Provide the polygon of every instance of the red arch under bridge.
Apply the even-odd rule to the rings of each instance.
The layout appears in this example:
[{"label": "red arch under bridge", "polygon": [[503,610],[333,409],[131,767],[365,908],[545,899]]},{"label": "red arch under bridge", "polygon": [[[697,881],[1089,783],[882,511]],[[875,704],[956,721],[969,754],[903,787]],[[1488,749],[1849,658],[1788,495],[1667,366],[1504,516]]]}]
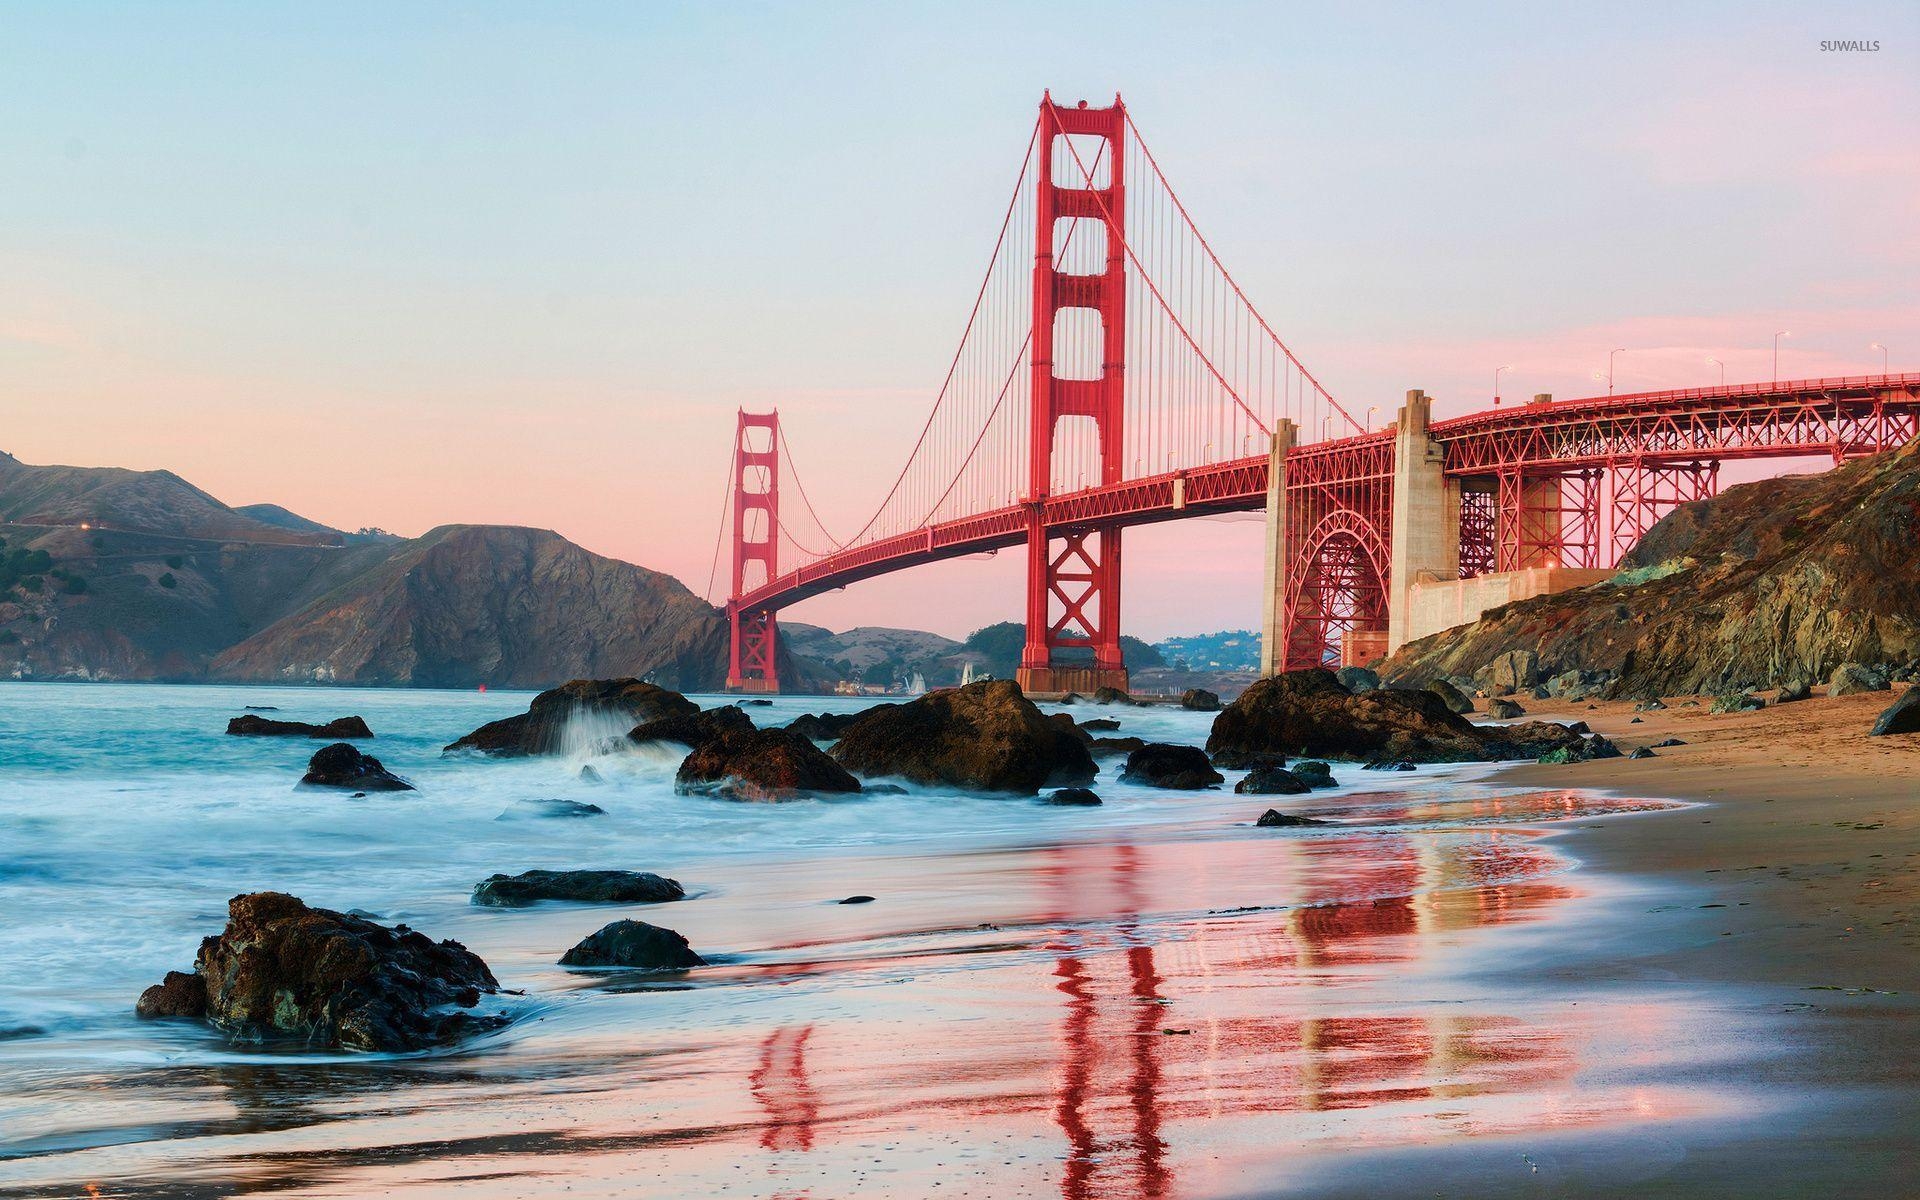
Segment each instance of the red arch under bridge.
[{"label": "red arch under bridge", "polygon": [[1265,659],[1271,669],[1370,658],[1405,639],[1407,591],[1419,579],[1465,578],[1537,567],[1606,569],[1673,505],[1714,493],[1722,461],[1868,454],[1920,435],[1920,373],[1811,379],[1520,404],[1436,423],[1416,391],[1388,430],[1370,431],[1333,397],[1263,319],[1192,222],[1122,104],[1066,107],[1044,99],[991,256],[939,394],[904,465],[863,527],[839,537],[818,518],[773,414],[741,414],[734,447],[729,687],[777,691],[778,610],[870,577],[952,557],[1025,545],[1029,567],[1021,685],[1036,693],[1127,685],[1119,640],[1122,530],[1130,526],[1236,511],[1268,509],[1269,590]]}]

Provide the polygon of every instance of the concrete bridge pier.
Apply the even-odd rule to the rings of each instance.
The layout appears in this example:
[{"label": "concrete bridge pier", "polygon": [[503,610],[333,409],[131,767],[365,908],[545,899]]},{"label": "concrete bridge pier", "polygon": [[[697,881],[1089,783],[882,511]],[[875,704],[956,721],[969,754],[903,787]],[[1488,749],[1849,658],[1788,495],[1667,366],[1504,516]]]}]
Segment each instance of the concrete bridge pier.
[{"label": "concrete bridge pier", "polygon": [[1286,498],[1286,456],[1298,441],[1297,427],[1293,421],[1282,418],[1276,422],[1270,442],[1266,507],[1265,567],[1261,662],[1261,675],[1268,678],[1281,670],[1285,660],[1285,643],[1289,624],[1286,599],[1289,564],[1289,525]]},{"label": "concrete bridge pier", "polygon": [[1388,611],[1387,654],[1413,639],[1412,598],[1414,587],[1421,582],[1457,580],[1460,562],[1460,492],[1458,483],[1445,477],[1443,449],[1430,435],[1432,401],[1422,390],[1408,390],[1405,404],[1399,411],[1395,433],[1389,566],[1387,584]]}]

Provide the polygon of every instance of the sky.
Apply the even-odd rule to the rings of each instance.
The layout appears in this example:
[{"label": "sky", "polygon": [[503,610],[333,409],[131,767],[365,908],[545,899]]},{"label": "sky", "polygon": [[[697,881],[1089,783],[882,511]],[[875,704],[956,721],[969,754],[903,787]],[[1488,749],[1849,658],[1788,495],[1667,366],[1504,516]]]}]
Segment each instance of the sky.
[{"label": "sky", "polygon": [[[1504,395],[1589,395],[1614,346],[1618,391],[1695,385],[1769,375],[1776,329],[1782,377],[1857,373],[1920,362],[1920,4],[1409,5],[1109,4],[5,4],[0,15],[0,447],[27,461],[172,469],[232,504],[272,501],[329,524],[416,534],[448,521],[532,524],[707,589],[736,409],[776,407],[827,524],[857,528],[906,456],[959,336],[1042,93],[1103,103],[1119,91],[1199,225],[1266,317],[1348,408],[1391,410],[1410,387],[1433,394],[1441,416],[1485,407],[1497,365]],[[1130,531],[1123,626],[1143,638],[1258,625],[1262,530],[1257,515]],[[784,616],[831,626],[904,625],[955,635],[1021,613],[1020,554],[905,571],[806,602]],[[1878,40],[1878,52],[1822,52],[1821,40]]]}]

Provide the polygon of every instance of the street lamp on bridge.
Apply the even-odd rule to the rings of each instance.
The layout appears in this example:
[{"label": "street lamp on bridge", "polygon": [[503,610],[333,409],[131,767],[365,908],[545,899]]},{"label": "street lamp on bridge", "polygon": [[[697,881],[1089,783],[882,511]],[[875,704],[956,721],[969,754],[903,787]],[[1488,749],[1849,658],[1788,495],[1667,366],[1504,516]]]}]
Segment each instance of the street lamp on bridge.
[{"label": "street lamp on bridge", "polygon": [[1877,342],[1870,343],[1870,348],[1881,350],[1883,357],[1883,374],[1889,373],[1888,358],[1888,349],[1884,344]]},{"label": "street lamp on bridge", "polygon": [[1366,428],[1368,432],[1372,431],[1373,427],[1372,423],[1373,415],[1378,409],[1378,405],[1370,405],[1367,410],[1366,419]]},{"label": "street lamp on bridge", "polygon": [[1512,369],[1512,364],[1498,366],[1493,373],[1493,404],[1496,409],[1500,404],[1499,377],[1502,373]]},{"label": "street lamp on bridge", "polygon": [[1778,346],[1780,337],[1791,337],[1790,331],[1777,331],[1773,336],[1773,383],[1778,383]]},{"label": "street lamp on bridge", "polygon": [[1608,395],[1614,395],[1614,358],[1619,353],[1625,352],[1627,348],[1615,348],[1609,352],[1609,361],[1607,373]]},{"label": "street lamp on bridge", "polygon": [[1725,387],[1725,366],[1724,362],[1716,357],[1708,356],[1705,361],[1715,365],[1719,368],[1720,386]]}]

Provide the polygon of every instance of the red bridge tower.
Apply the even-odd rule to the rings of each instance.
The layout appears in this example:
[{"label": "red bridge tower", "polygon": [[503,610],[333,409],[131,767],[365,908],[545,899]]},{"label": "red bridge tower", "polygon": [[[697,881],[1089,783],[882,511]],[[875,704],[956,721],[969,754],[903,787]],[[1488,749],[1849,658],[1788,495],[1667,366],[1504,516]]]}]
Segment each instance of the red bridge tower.
[{"label": "red bridge tower", "polygon": [[[734,463],[732,587],[729,600],[730,648],[727,688],[753,692],[777,692],[778,625],[772,608],[743,609],[739,597],[775,578],[778,570],[778,411],[766,414],[738,413]],[[764,448],[757,448],[756,430],[764,434]],[[749,582],[749,566],[758,563],[758,570]]]},{"label": "red bridge tower", "polygon": [[[1049,95],[1042,100],[1038,144],[1031,345],[1032,363],[1026,636],[1017,681],[1026,692],[1092,691],[1103,685],[1126,689],[1128,678],[1120,646],[1121,529],[1117,522],[1049,530],[1042,515],[1050,491],[1055,434],[1063,418],[1091,419],[1096,428],[1102,486],[1118,483],[1122,477],[1126,306],[1124,186],[1126,114],[1118,95],[1108,108],[1060,108]],[[1098,319],[1101,371],[1096,378],[1061,378],[1056,372],[1057,318],[1074,310],[1090,311]],[[1067,250],[1057,233],[1063,220],[1071,232],[1083,222],[1105,233],[1104,269],[1094,274],[1072,274],[1057,267],[1058,253]],[[1098,187],[1104,162],[1106,187]],[[1072,185],[1058,185],[1063,173]]]}]

